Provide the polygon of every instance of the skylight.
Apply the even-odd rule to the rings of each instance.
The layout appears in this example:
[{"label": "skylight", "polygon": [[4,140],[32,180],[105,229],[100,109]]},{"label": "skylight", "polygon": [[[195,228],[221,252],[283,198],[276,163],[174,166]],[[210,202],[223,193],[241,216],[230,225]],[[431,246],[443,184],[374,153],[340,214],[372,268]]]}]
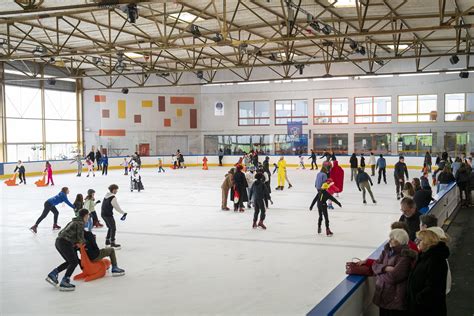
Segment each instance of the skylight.
[{"label": "skylight", "polygon": [[143,55],[141,54],[136,53],[132,52],[128,52],[124,53],[125,56],[131,59],[136,59],[143,58]]},{"label": "skylight", "polygon": [[[398,46],[398,50],[403,50],[408,48],[410,46],[406,44],[399,44]],[[387,47],[391,50],[395,50],[395,45],[387,45]]]},{"label": "skylight", "polygon": [[356,5],[356,0],[337,0],[337,3],[334,4],[334,7],[355,7]]},{"label": "skylight", "polygon": [[181,22],[192,23],[201,21],[205,21],[201,17],[197,17],[197,16],[191,13],[187,12],[180,12],[182,13],[177,12],[179,13],[175,13],[169,14],[168,18],[169,17],[175,19],[176,19]]}]

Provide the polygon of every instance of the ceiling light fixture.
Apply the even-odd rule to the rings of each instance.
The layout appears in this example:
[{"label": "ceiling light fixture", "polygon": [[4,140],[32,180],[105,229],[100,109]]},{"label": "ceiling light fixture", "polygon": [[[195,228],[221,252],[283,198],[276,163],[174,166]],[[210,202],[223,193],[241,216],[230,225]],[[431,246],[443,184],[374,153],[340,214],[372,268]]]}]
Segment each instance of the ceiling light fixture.
[{"label": "ceiling light fixture", "polygon": [[202,80],[204,76],[203,72],[204,71],[200,70],[196,72],[196,75],[198,79]]},{"label": "ceiling light fixture", "polygon": [[44,55],[45,53],[45,48],[42,46],[36,46],[34,50],[33,49],[33,54],[34,56],[38,56],[39,57]]},{"label": "ceiling light fixture", "polygon": [[303,71],[305,67],[305,65],[303,64],[296,64],[295,67],[296,68],[298,69],[300,75],[303,75]]},{"label": "ceiling light fixture", "polygon": [[194,38],[202,37],[201,36],[202,34],[201,33],[198,26],[193,24],[191,24],[190,27],[190,31]]},{"label": "ceiling light fixture", "polygon": [[356,5],[356,0],[337,0],[336,3],[332,4],[337,8],[348,7],[355,7]]},{"label": "ceiling light fixture", "polygon": [[459,61],[459,57],[455,54],[451,56],[449,60],[452,65],[454,65],[458,63]]},{"label": "ceiling light fixture", "polygon": [[126,11],[128,19],[130,23],[135,24],[139,16],[138,9],[136,4],[130,4],[126,7]]},{"label": "ceiling light fixture", "polygon": [[469,72],[465,71],[461,71],[459,74],[459,76],[461,79],[465,79],[469,78]]},{"label": "ceiling light fixture", "polygon": [[222,34],[220,33],[216,33],[214,37],[212,39],[213,41],[217,43],[217,42],[221,42],[224,38]]},{"label": "ceiling light fixture", "polygon": [[123,94],[128,94],[129,93],[129,89],[127,88],[122,88],[121,91]]}]

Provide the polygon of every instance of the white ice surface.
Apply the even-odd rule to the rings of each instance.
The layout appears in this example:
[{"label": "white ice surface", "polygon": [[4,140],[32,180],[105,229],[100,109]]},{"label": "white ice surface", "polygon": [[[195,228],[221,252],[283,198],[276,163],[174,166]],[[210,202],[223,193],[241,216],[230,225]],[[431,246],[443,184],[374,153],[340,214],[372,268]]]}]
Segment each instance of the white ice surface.
[{"label": "white ice surface", "polygon": [[[130,193],[129,180],[116,169],[105,176],[75,178],[73,174],[55,175],[56,187],[36,188],[33,183],[36,179],[28,177],[29,185],[16,187],[1,186],[0,239],[0,315],[50,315],[55,314],[108,315],[303,315],[311,309],[344,278],[345,262],[354,257],[364,258],[385,240],[389,231],[389,224],[399,218],[399,205],[395,197],[393,181],[390,176],[388,185],[375,185],[373,191],[379,204],[363,206],[361,194],[349,178],[347,169],[344,191],[339,198],[344,208],[329,211],[330,221],[334,236],[330,238],[316,233],[317,211],[308,212],[308,208],[315,194],[314,183],[316,171],[289,169],[289,177],[294,187],[281,192],[273,190],[272,195],[275,204],[267,211],[267,231],[251,229],[253,210],[239,213],[220,211],[221,183],[228,168],[213,168],[208,171],[190,168],[183,170],[167,170],[163,175],[151,169],[143,170],[142,175],[145,191]],[[48,272],[63,261],[53,246],[57,231],[51,230],[53,218],[51,212],[41,224],[36,236],[28,229],[40,214],[45,200],[58,192],[63,185],[71,189],[69,197],[72,202],[77,193],[85,193],[90,187],[97,191],[96,196],[102,199],[108,185],[113,183],[119,184],[118,201],[129,214],[125,222],[118,220],[117,242],[123,245],[117,254],[119,266],[126,270],[126,276],[113,278],[109,275],[101,279],[90,282],[76,282],[76,291],[72,293],[60,292],[44,281]],[[73,212],[67,205],[59,205],[59,223],[62,227],[72,218]],[[95,230],[99,246],[104,246],[106,227]],[[275,174],[272,178],[272,189],[277,181]],[[73,275],[80,272],[79,266]]]}]

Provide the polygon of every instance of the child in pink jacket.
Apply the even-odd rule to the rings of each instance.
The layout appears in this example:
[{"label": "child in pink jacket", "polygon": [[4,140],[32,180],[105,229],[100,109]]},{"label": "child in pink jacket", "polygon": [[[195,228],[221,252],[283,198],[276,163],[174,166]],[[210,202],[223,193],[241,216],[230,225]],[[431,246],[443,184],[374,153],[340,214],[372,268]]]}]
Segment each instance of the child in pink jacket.
[{"label": "child in pink jacket", "polygon": [[51,180],[51,185],[54,186],[53,175],[52,167],[48,160],[47,162],[46,160],[46,166],[44,172],[48,173],[47,174],[47,185],[49,185]]}]

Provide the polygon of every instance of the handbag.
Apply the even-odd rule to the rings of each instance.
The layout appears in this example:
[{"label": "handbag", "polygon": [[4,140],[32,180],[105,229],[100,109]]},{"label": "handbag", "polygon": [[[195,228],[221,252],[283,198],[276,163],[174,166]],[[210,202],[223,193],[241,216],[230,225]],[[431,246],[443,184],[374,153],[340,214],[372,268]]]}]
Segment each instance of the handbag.
[{"label": "handbag", "polygon": [[358,258],[353,258],[351,262],[346,262],[346,274],[351,275],[352,275],[372,276],[373,272],[371,266],[372,265],[370,265],[366,263],[362,264],[358,264],[361,260]]}]

